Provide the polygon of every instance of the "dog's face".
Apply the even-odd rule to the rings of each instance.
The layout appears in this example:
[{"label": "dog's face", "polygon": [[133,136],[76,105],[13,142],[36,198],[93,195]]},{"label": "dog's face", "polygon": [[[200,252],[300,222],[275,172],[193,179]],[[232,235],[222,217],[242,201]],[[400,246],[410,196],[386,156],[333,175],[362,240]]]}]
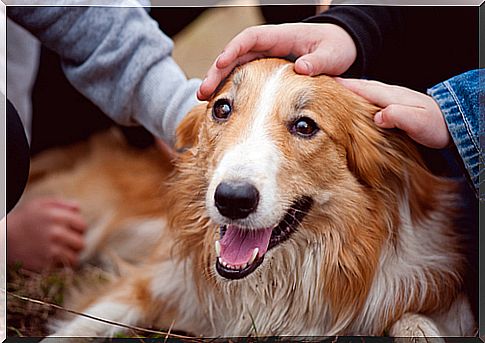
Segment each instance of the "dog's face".
[{"label": "dog's face", "polygon": [[265,256],[273,250],[285,249],[283,243],[291,238],[309,240],[309,234],[295,235],[300,230],[313,228],[312,220],[325,221],[329,214],[325,214],[325,205],[341,198],[343,194],[358,193],[362,185],[358,180],[360,169],[365,168],[375,151],[370,148],[370,156],[355,156],[353,145],[358,144],[359,136],[365,136],[366,132],[359,132],[357,137],[349,137],[349,131],[354,130],[352,116],[365,116],[368,122],[377,109],[357,98],[330,78],[324,76],[312,78],[295,74],[292,63],[280,60],[270,59],[256,61],[234,71],[227,81],[223,83],[202,113],[198,113],[189,124],[182,125],[179,131],[193,136],[194,122],[198,132],[197,143],[198,158],[205,161],[204,170],[205,208],[209,217],[220,229],[219,237],[212,242],[217,258],[213,259],[218,275],[228,279],[241,279],[254,272],[263,263]]}]

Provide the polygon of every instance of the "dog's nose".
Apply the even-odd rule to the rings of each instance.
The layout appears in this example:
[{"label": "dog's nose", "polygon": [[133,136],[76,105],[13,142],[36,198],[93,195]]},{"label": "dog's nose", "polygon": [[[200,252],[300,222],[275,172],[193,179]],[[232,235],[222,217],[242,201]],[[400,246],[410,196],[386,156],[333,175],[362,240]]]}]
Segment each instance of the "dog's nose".
[{"label": "dog's nose", "polygon": [[256,210],[259,200],[259,193],[255,186],[247,182],[222,182],[217,186],[214,197],[215,205],[220,213],[222,215],[231,219],[242,219],[247,217],[248,215]]}]

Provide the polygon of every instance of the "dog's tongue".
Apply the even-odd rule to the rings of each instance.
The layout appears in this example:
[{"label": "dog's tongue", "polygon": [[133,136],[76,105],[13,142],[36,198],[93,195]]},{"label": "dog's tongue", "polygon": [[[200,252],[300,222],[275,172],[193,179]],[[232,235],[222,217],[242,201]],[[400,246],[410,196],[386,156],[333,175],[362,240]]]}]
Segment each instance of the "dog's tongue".
[{"label": "dog's tongue", "polygon": [[228,225],[224,236],[220,241],[221,250],[220,255],[223,260],[224,261],[233,265],[243,265],[249,261],[255,248],[259,248],[259,256],[264,255],[267,251],[272,231],[272,228],[260,229],[256,230],[242,229],[232,225]]}]

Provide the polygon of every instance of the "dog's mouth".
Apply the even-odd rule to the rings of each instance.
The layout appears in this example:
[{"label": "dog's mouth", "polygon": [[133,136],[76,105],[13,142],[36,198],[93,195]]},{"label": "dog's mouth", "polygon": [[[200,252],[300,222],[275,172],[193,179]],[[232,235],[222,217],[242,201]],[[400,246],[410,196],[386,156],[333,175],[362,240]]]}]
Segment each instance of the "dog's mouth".
[{"label": "dog's mouth", "polygon": [[310,209],[312,205],[313,201],[310,197],[303,197],[293,203],[288,210],[281,221],[273,227],[268,228],[252,229],[243,228],[233,225],[224,225],[220,227],[220,240],[215,242],[215,247],[217,255],[216,268],[219,275],[228,279],[240,279],[245,277],[253,272],[260,266],[264,259],[266,253],[271,249],[285,241],[298,229],[299,225]]}]

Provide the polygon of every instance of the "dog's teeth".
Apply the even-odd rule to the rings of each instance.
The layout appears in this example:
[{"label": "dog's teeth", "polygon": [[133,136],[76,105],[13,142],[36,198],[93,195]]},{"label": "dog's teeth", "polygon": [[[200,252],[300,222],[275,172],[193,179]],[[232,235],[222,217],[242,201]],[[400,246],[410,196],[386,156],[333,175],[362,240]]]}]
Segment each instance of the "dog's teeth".
[{"label": "dog's teeth", "polygon": [[222,261],[222,265],[225,267],[229,266],[228,265],[225,261]]},{"label": "dog's teeth", "polygon": [[222,260],[221,257],[218,257],[218,261],[221,265],[222,264]]},{"label": "dog's teeth", "polygon": [[259,252],[259,248],[256,247],[253,251],[252,255],[248,263],[248,265],[253,263],[256,258],[256,256],[257,256]]},{"label": "dog's teeth", "polygon": [[242,265],[241,268],[241,269],[245,269],[248,265],[248,263],[246,263]]},{"label": "dog's teeth", "polygon": [[216,256],[218,257],[220,256],[221,246],[220,248],[220,243],[221,242],[217,241],[215,243]]}]

